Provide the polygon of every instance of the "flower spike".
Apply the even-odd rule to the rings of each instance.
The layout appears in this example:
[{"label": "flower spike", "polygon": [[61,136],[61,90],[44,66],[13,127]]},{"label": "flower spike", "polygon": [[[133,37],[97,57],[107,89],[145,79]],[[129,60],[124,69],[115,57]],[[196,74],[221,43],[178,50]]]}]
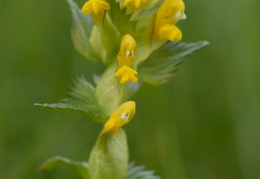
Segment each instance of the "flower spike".
[{"label": "flower spike", "polygon": [[132,65],[135,60],[136,56],[137,47],[136,42],[132,36],[128,34],[124,36],[121,42],[121,44],[119,53],[117,57],[119,66],[119,68],[115,74],[116,77],[120,77],[121,75],[121,80],[120,82],[121,84],[126,83],[130,81],[131,81],[135,83],[139,80],[134,76],[135,74],[136,76],[137,72],[131,68]]},{"label": "flower spike", "polygon": [[131,121],[131,120],[135,114],[135,107],[136,105],[134,101],[130,101],[123,103],[121,106],[114,111],[107,122],[106,122],[104,130],[105,132],[108,131],[112,131],[117,138],[118,134],[118,128],[121,127]]}]

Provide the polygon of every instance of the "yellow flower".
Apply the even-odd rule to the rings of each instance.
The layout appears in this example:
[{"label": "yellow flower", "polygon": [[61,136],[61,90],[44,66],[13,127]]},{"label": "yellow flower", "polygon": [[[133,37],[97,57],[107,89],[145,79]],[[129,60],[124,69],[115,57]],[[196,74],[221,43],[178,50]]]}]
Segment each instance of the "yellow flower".
[{"label": "yellow flower", "polygon": [[139,8],[141,4],[141,3],[145,3],[149,0],[125,0],[124,5],[125,6],[129,6],[129,4],[130,2],[133,6],[134,4],[134,7]]},{"label": "yellow flower", "polygon": [[129,122],[133,117],[135,114],[135,105],[136,105],[134,101],[130,101],[123,103],[121,106],[114,111],[107,122],[106,122],[104,130],[107,131],[112,131],[117,138],[118,135],[118,128],[124,125]]},{"label": "yellow flower", "polygon": [[120,83],[126,83],[130,81],[131,81],[135,83],[139,80],[134,76],[135,74],[136,76],[137,72],[131,68],[132,65],[135,60],[136,56],[137,46],[136,42],[132,36],[128,34],[124,36],[121,42],[121,44],[119,53],[117,57],[119,66],[119,68],[115,74],[116,77],[120,77],[121,75],[121,79]]},{"label": "yellow flower", "polygon": [[156,40],[166,40],[177,41],[181,40],[182,36],[182,35],[181,31],[174,25],[181,19],[185,19],[186,17],[184,13],[185,7],[185,6],[182,0],[166,0],[161,6],[158,11],[156,15],[155,26],[155,35],[154,35]]},{"label": "yellow flower", "polygon": [[84,5],[82,9],[82,13],[88,15],[92,13],[96,14],[96,15],[104,12],[104,10],[110,9],[110,5],[104,0],[91,0],[87,1]]}]

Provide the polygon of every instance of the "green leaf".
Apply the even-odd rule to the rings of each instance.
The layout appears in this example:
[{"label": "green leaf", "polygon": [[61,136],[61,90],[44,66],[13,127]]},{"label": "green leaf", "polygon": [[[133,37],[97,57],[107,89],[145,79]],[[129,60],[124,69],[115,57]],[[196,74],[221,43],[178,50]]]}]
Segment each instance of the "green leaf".
[{"label": "green leaf", "polygon": [[51,109],[60,110],[74,111],[81,112],[85,114],[92,120],[96,122],[102,123],[106,121],[108,118],[102,114],[99,108],[99,106],[95,97],[95,87],[90,83],[86,81],[84,77],[76,77],[76,81],[72,81],[74,86],[70,88],[70,92],[67,93],[68,98],[65,99],[58,103],[50,104],[35,104],[35,106],[37,106]]},{"label": "green leaf", "polygon": [[115,137],[113,133],[111,132],[105,132],[103,131],[100,135],[94,147],[91,152],[89,162],[89,175],[91,179],[122,179],[126,175],[128,162],[128,149],[126,135],[123,129],[121,127],[119,130],[118,137]]},{"label": "green leaf", "polygon": [[49,172],[59,167],[63,167],[68,168],[74,171],[80,175],[85,179],[89,179],[88,165],[87,162],[79,162],[73,161],[69,159],[65,158],[61,156],[57,156],[52,158],[51,158],[45,161],[40,168],[41,171],[44,172]]},{"label": "green leaf", "polygon": [[137,21],[130,21],[131,15],[132,14],[126,14],[126,8],[121,9],[119,3],[114,0],[108,0],[108,2],[110,5],[110,11],[109,11],[111,19],[113,23],[118,29],[122,35],[129,34],[134,35],[136,32],[136,25]]},{"label": "green leaf", "polygon": [[102,26],[100,29],[102,45],[105,47],[106,51],[105,58],[105,62],[104,62],[108,67],[108,65],[112,64],[118,53],[119,52],[120,44],[121,39],[120,34],[117,29],[112,22],[107,12],[104,18]]},{"label": "green leaf", "polygon": [[89,41],[92,31],[94,25],[93,21],[89,15],[84,15],[81,11],[81,10],[76,3],[72,0],[67,0],[67,1],[70,6],[72,14],[73,20],[73,25],[71,29],[71,32],[72,40],[76,49],[85,57],[90,60],[97,61],[101,61],[101,59],[100,59],[94,54]]},{"label": "green leaf", "polygon": [[144,170],[146,168],[143,166],[135,166],[133,162],[129,164],[127,174],[125,178],[123,179],[160,179],[160,177],[153,175],[154,173],[154,171],[150,171]]},{"label": "green leaf", "polygon": [[184,61],[186,57],[196,51],[205,46],[209,44],[207,41],[200,41],[196,43],[173,42],[168,42],[166,43],[161,47],[153,52],[144,62],[139,65],[138,70],[140,80],[153,85],[159,85],[168,82],[176,73],[179,69],[180,68],[180,64]]}]

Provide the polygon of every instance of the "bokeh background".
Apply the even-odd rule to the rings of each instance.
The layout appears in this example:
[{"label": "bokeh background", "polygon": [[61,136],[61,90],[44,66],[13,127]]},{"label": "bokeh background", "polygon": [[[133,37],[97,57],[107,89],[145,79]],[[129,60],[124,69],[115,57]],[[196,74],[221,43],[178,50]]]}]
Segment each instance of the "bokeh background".
[{"label": "bokeh background", "polygon": [[[185,0],[187,19],[179,23],[184,35],[183,41],[190,42],[201,40],[209,40],[211,45],[197,52],[188,58],[177,75],[170,83],[156,87],[144,84],[134,98],[137,103],[137,114],[132,122],[125,127],[128,134],[128,140],[130,148],[130,159],[135,161],[137,165],[146,165],[147,169],[153,170],[164,179],[260,179],[260,33],[260,25],[259,21],[260,13],[260,0]],[[78,54],[74,48],[70,38],[71,15],[68,5],[65,0],[0,0],[0,156],[0,179],[55,179],[59,178],[68,179],[80,177],[67,169],[59,169],[47,174],[41,174],[38,170],[39,165],[46,159],[59,154],[75,160],[87,160],[91,149],[101,128],[99,124],[94,123],[81,114],[47,110],[32,106],[37,102],[56,102],[65,97],[64,93],[74,72],[85,75],[87,79],[92,80],[92,73],[101,74],[104,68],[101,64],[88,61]],[[77,0],[80,6],[84,4],[84,0]]]}]

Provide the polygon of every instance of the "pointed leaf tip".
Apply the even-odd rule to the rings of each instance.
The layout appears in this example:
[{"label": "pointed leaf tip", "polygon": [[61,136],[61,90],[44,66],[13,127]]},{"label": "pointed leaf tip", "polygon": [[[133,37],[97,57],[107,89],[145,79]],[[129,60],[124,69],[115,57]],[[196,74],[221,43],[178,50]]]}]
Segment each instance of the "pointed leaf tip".
[{"label": "pointed leaf tip", "polygon": [[139,78],[143,81],[150,84],[155,85],[159,85],[167,82],[174,76],[175,76],[180,67],[180,64],[185,60],[187,56],[191,55],[194,52],[205,46],[209,45],[209,41],[200,41],[195,43],[173,42],[168,42],[166,43],[161,47],[153,52],[143,63],[138,66]]},{"label": "pointed leaf tip", "polygon": [[90,83],[83,77],[76,77],[76,78],[73,83],[74,83],[70,90],[67,94],[67,98],[62,100],[58,103],[49,104],[45,103],[42,104],[36,103],[33,105],[40,107],[57,110],[74,111],[83,113],[89,117],[92,120],[99,123],[104,123],[108,118],[109,117],[103,115],[100,109],[95,96],[95,87]]}]

